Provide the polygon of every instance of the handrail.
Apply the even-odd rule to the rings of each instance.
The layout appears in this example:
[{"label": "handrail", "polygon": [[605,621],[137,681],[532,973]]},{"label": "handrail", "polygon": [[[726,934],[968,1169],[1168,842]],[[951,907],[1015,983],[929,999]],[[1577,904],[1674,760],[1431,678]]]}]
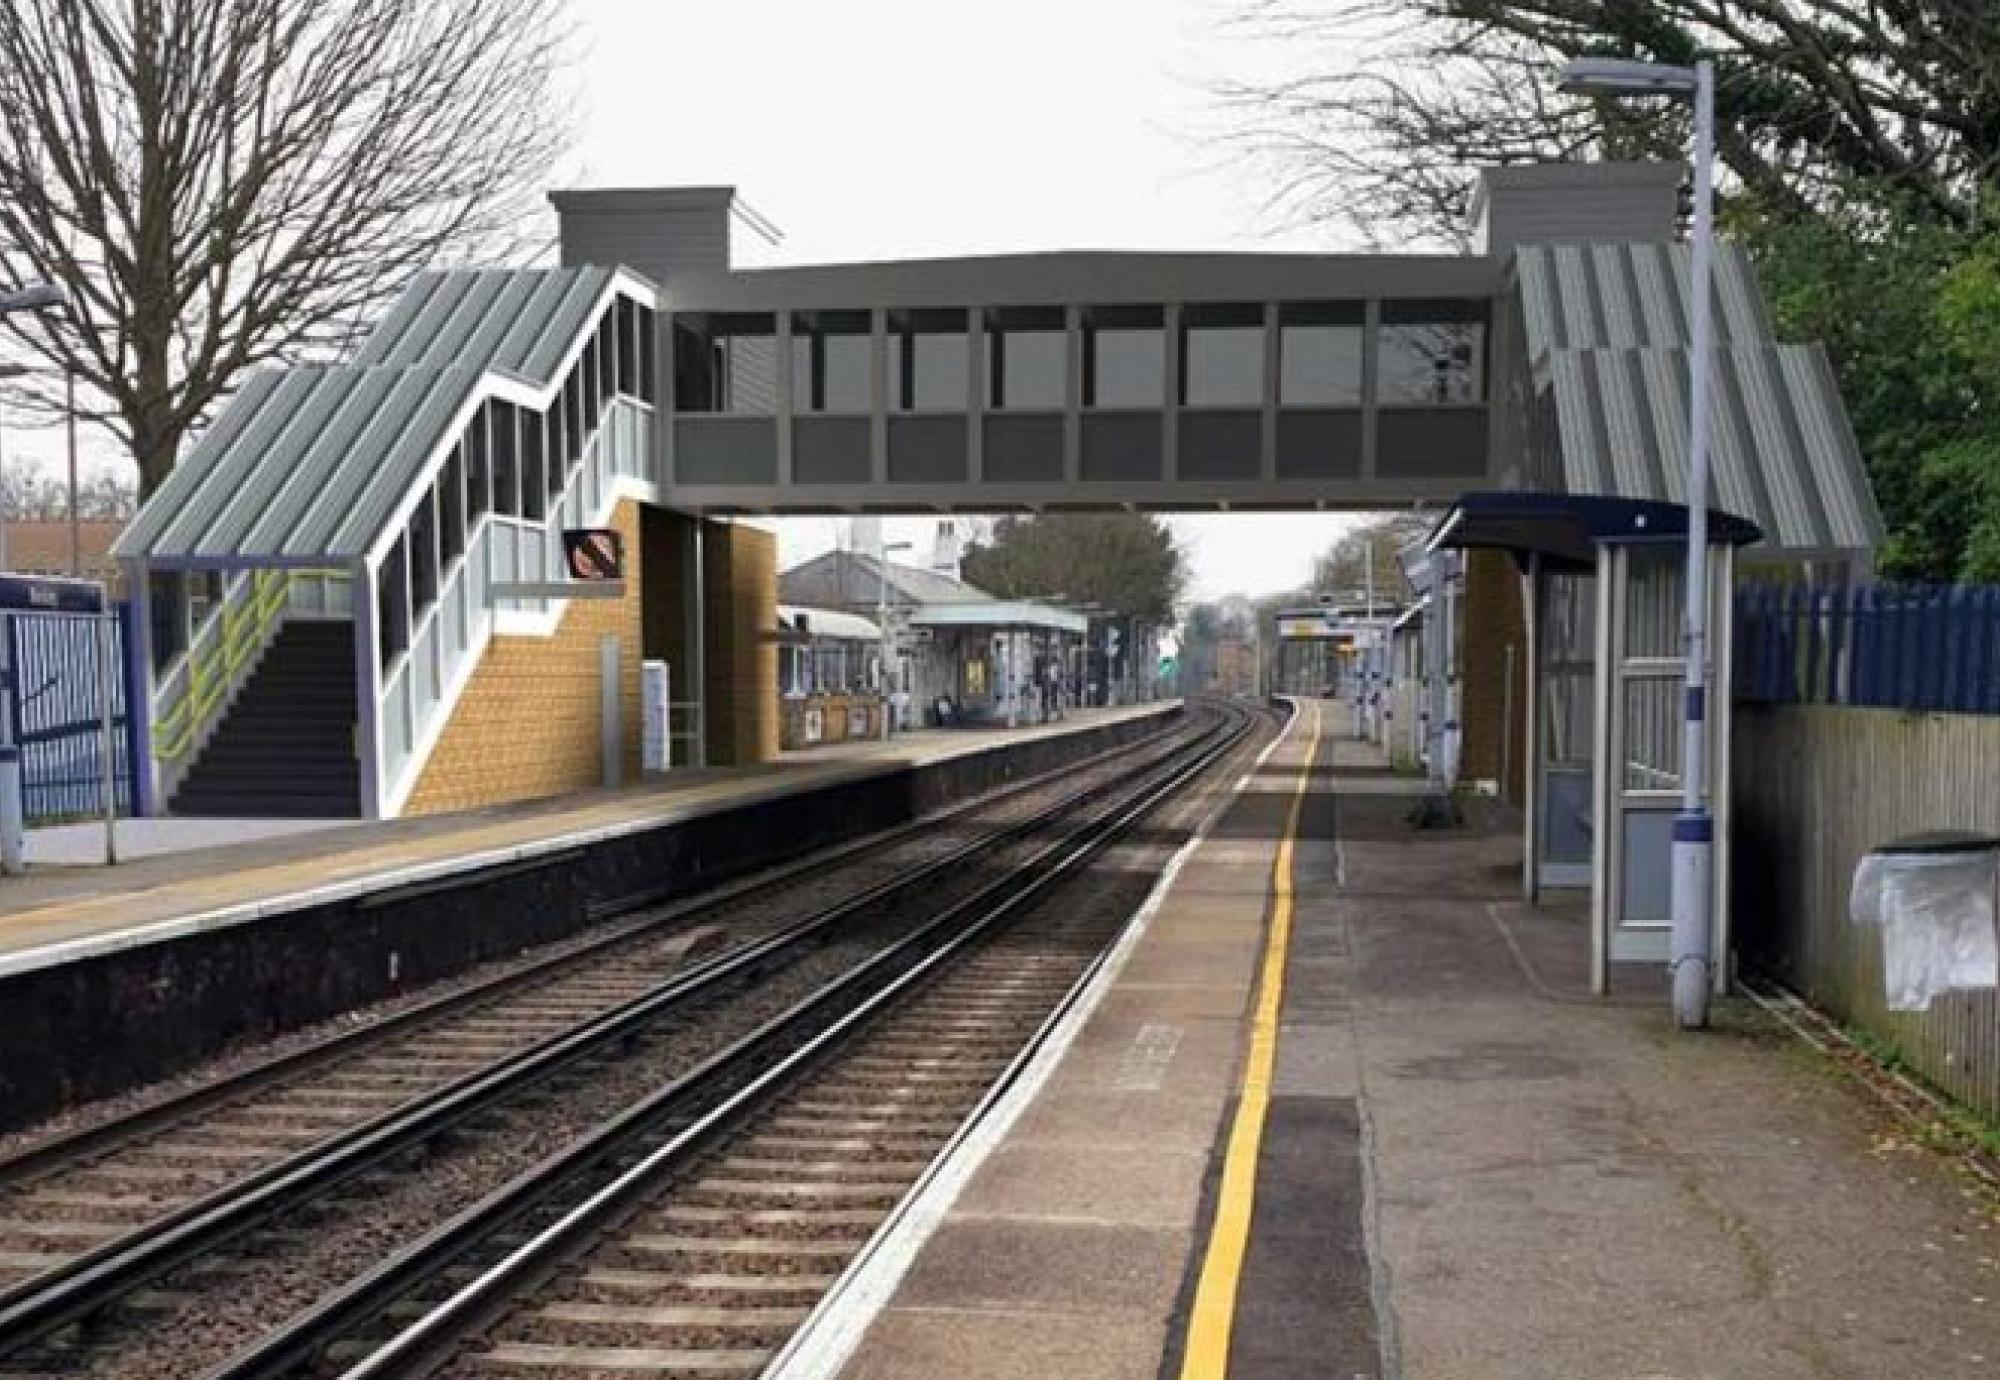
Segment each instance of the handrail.
[{"label": "handrail", "polygon": [[227,595],[189,646],[179,695],[153,720],[153,756],[161,762],[178,763],[194,749],[200,732],[236,680],[245,663],[268,642],[271,629],[289,603],[293,586],[306,578],[343,582],[351,578],[346,571],[257,570]]}]

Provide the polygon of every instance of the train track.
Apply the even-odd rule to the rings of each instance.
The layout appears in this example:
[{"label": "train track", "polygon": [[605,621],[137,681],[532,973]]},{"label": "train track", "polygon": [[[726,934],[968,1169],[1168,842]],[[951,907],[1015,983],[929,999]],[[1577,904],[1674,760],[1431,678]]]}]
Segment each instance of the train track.
[{"label": "train track", "polygon": [[[566,1067],[601,1073],[612,1051],[628,1049],[639,1032],[757,978],[757,992],[783,997],[786,964],[801,971],[793,986],[818,978],[798,952],[812,942],[825,946],[894,899],[920,898],[926,907],[978,876],[971,860],[1028,847],[1055,823],[1181,748],[1148,744],[1101,758],[1081,775],[1087,784],[1001,827],[974,830],[971,838],[817,912],[660,980],[704,935],[703,927],[683,925],[624,950],[615,968],[571,967],[550,987],[509,978],[536,1030],[557,1029],[494,1061],[491,1040],[518,1041],[515,1034],[454,1024],[444,1045],[427,1044],[436,1065],[427,1083],[355,1062],[324,1066],[311,1087],[280,1086],[273,1095],[306,1148],[102,1242],[85,1239],[86,1249],[0,1295],[0,1356],[33,1348],[30,1367],[39,1373],[91,1370],[98,1349],[90,1331],[68,1325],[112,1316],[121,1302],[147,1309],[176,1296],[177,1285],[144,1297],[148,1283],[189,1262],[212,1262],[222,1245],[342,1188],[366,1192],[386,1164],[456,1127],[462,1135],[491,1110]],[[226,1119],[165,1132],[196,1152],[159,1168],[178,1172],[184,1164],[229,1166],[242,1127]],[[24,1182],[54,1201],[113,1214],[123,1206],[114,1194],[92,1192],[55,1173],[24,1175]],[[899,949],[879,935],[873,943],[848,942],[846,952],[824,954],[823,970],[848,969]],[[377,1089],[400,1099],[392,1109],[329,1137],[322,1117],[371,1109],[385,1099],[355,1094]],[[703,1051],[669,1051],[683,1066]],[[1008,797],[1032,799],[1033,785],[1009,790]],[[608,1001],[618,1004],[578,1021],[578,1015]],[[92,1145],[70,1165],[82,1164],[103,1147]],[[452,1010],[485,1010],[458,997]],[[158,1150],[150,1130],[134,1142]],[[439,1033],[433,1025],[418,1025],[423,1039]],[[70,1184],[49,1196],[49,1182]],[[680,919],[703,912],[683,907]]]},{"label": "train track", "polygon": [[437,1373],[487,1380],[499,1373],[755,1375],[1009,1068],[1077,991],[1125,922],[1130,906],[1043,905],[1128,831],[1242,745],[1253,718],[1242,714],[1032,860],[949,907],[895,948],[838,978],[585,1140],[494,1194],[211,1373],[207,1380],[260,1380],[337,1371],[347,1380]]}]

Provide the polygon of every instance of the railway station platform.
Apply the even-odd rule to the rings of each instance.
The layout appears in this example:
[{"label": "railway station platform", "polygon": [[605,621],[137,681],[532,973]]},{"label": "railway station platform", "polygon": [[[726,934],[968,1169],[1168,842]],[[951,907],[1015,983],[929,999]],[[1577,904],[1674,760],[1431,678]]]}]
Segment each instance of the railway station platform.
[{"label": "railway station platform", "polygon": [[368,823],[328,822],[324,830],[293,829],[276,836],[224,842],[229,821],[201,820],[200,848],[155,853],[114,867],[47,867],[0,881],[0,976],[229,925],[329,900],[449,877],[453,872],[482,869],[681,820],[722,813],[772,798],[944,763],[997,748],[1083,733],[1172,711],[1178,702],[1073,711],[1060,722],[1017,728],[925,730],[900,734],[888,741],[849,742],[787,753],[777,762],[739,768],[680,769],[620,790],[600,790],[457,813]]},{"label": "railway station platform", "polygon": [[1708,1034],[1674,1031],[1660,980],[1627,973],[1608,998],[1590,996],[1585,919],[1519,901],[1518,831],[1503,819],[1417,834],[1403,820],[1419,783],[1389,774],[1328,704],[1310,703],[1175,862],[1118,954],[975,1133],[940,1167],[768,1374],[779,1377],[1131,1380],[1609,1380],[1807,1380],[1990,1376],[2000,1371],[2000,1200],[1912,1138],[1878,1101],[1746,1001],[1724,1001]]},{"label": "railway station platform", "polygon": [[748,872],[785,865],[810,868],[819,852],[889,829],[1015,780],[1054,771],[1165,726],[1181,711],[1175,702],[1076,712],[1056,723],[1013,729],[941,730],[799,752],[767,766],[674,772],[633,787],[447,815],[361,824],[152,857],[108,868],[49,868],[0,882],[0,1125],[13,1126],[176,1074],[225,1049],[334,1019],[540,945],[567,942],[593,925],[684,898]]}]

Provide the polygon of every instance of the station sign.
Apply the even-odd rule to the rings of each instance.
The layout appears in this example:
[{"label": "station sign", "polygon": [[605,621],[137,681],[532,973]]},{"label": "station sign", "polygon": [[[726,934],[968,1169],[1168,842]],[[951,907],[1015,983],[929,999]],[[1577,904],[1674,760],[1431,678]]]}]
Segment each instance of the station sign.
[{"label": "station sign", "polygon": [[618,581],[623,579],[623,542],[621,532],[608,528],[564,529],[561,533],[565,567],[570,578],[579,581]]},{"label": "station sign", "polygon": [[102,584],[87,580],[7,574],[0,576],[0,610],[52,613],[101,613],[105,607],[105,593]]},{"label": "station sign", "polygon": [[1278,635],[1281,640],[1303,640],[1352,642],[1352,633],[1337,627],[1332,610],[1295,610],[1279,613],[1277,620]]}]

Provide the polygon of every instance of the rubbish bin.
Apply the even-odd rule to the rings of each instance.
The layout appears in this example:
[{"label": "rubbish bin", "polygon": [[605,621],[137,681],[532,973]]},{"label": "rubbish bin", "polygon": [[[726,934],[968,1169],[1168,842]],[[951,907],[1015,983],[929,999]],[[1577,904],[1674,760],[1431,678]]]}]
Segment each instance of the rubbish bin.
[{"label": "rubbish bin", "polygon": [[1881,934],[1885,997],[1891,1011],[1925,1011],[1941,992],[2000,988],[2000,838],[1961,832],[1932,832],[1907,836],[1879,845],[1864,856],[1853,877],[1849,915],[1854,924],[1878,928]]}]

